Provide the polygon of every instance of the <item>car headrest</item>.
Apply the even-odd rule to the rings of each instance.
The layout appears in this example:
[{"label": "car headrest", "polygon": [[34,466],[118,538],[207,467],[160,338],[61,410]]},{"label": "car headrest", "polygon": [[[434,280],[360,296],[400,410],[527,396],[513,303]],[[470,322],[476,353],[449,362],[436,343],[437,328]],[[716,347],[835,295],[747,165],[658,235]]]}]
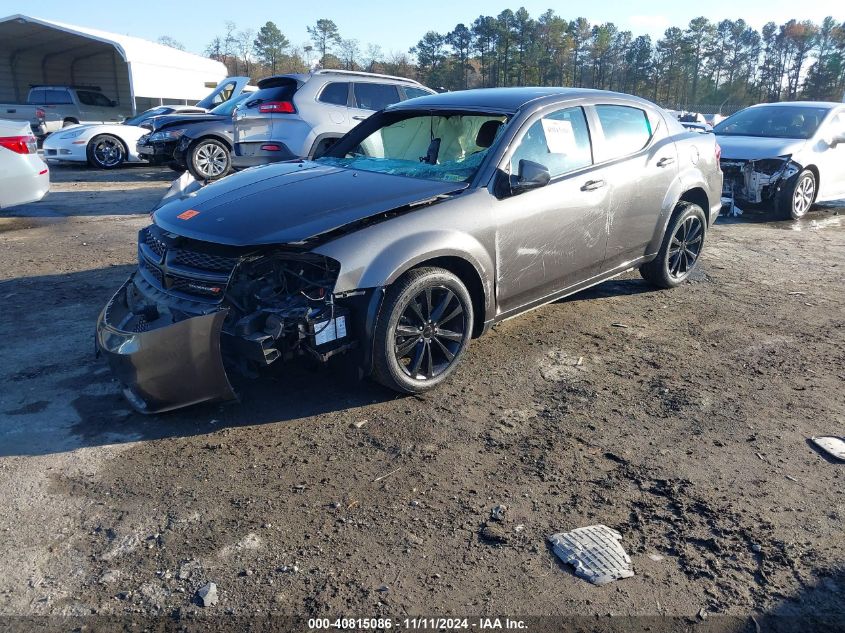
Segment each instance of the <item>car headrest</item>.
[{"label": "car headrest", "polygon": [[490,120],[483,123],[478,132],[476,138],[476,145],[484,149],[488,148],[492,145],[499,130],[502,125],[502,121]]}]

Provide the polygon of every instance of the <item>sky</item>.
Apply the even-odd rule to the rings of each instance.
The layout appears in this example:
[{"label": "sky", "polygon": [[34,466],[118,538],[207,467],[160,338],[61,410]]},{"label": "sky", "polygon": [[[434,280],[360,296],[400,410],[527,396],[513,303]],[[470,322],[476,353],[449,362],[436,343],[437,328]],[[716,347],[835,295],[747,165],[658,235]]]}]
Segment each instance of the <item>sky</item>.
[{"label": "sky", "polygon": [[154,40],[166,35],[179,41],[191,52],[202,53],[214,36],[223,33],[225,21],[234,21],[239,29],[257,29],[267,21],[273,21],[295,46],[307,43],[306,27],[322,17],[334,20],[344,38],[358,39],[363,51],[368,43],[379,44],[384,52],[397,51],[406,52],[429,30],[446,33],[461,21],[468,26],[480,15],[496,15],[506,8],[514,10],[523,5],[535,19],[549,7],[566,20],[582,16],[594,23],[613,22],[621,29],[633,31],[634,35],[647,34],[656,40],[668,26],[685,26],[692,18],[702,15],[714,21],[742,18],[757,29],[770,20],[781,23],[791,18],[812,20],[818,23],[828,14],[845,23],[845,0],[716,0],[692,1],[664,0],[592,0],[588,2],[479,0],[418,0],[411,2],[372,0],[324,0],[299,4],[289,0],[243,3],[243,16],[238,9],[239,3],[228,0],[185,0],[178,2],[171,0],[99,0],[0,0],[0,17],[17,13]]}]

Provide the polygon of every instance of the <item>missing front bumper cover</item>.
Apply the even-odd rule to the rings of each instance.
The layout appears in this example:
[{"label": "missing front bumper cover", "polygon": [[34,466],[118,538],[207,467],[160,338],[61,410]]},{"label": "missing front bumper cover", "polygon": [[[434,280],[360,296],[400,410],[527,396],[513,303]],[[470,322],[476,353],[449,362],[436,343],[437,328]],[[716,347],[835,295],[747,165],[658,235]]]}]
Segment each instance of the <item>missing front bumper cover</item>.
[{"label": "missing front bumper cover", "polygon": [[802,170],[801,166],[785,157],[751,160],[722,159],[721,166],[724,175],[723,182],[722,202],[729,214],[737,216],[743,214],[738,205],[760,204],[772,201],[786,181]]},{"label": "missing front bumper cover", "polygon": [[115,376],[124,387],[124,392],[131,404],[142,413],[157,413],[204,402],[236,399],[224,367],[221,352],[221,332],[228,310],[222,309],[192,317],[153,329],[135,332],[124,331],[115,326],[130,309],[127,303],[127,293],[132,282],[131,278],[118,291],[100,314],[96,329],[97,346],[105,356]]}]

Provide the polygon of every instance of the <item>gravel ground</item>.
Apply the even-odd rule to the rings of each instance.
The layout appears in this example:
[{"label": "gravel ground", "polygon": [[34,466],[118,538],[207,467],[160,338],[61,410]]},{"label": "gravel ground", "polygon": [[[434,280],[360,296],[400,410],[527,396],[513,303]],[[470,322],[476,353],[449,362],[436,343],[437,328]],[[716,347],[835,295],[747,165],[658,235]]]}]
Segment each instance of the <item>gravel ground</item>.
[{"label": "gravel ground", "polygon": [[[425,397],[405,397],[348,377],[342,369],[291,366],[241,387],[242,403],[204,406],[148,418],[131,412],[104,364],[93,358],[93,326],[99,309],[133,268],[136,233],[174,175],[170,170],[141,167],[104,172],[54,166],[54,190],[43,202],[0,213],[0,552],[0,615],[90,615],[201,617],[213,614],[291,613],[326,616],[586,615],[671,616],[775,614],[840,620],[845,614],[844,464],[828,461],[806,442],[813,435],[845,435],[845,225],[835,204],[814,211],[801,222],[773,222],[754,214],[712,227],[699,274],[674,291],[652,291],[634,273],[501,324],[471,345],[466,361],[451,382]],[[545,538],[555,532],[601,523],[620,531],[637,575],[599,588],[578,578],[555,558]],[[216,606],[200,607],[194,594],[210,580],[220,593]],[[503,522],[490,521],[491,508],[506,505]]]}]

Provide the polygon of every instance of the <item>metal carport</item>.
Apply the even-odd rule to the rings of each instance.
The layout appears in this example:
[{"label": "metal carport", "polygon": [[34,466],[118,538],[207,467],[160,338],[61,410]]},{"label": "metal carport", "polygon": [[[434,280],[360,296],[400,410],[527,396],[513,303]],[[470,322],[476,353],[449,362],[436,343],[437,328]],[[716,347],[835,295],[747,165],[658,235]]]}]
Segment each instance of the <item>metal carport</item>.
[{"label": "metal carport", "polygon": [[17,14],[0,19],[0,102],[25,103],[31,84],[46,84],[99,86],[107,97],[116,100],[127,114],[161,104],[184,104],[199,101],[227,74],[225,66],[220,62],[134,37],[66,24]]}]

